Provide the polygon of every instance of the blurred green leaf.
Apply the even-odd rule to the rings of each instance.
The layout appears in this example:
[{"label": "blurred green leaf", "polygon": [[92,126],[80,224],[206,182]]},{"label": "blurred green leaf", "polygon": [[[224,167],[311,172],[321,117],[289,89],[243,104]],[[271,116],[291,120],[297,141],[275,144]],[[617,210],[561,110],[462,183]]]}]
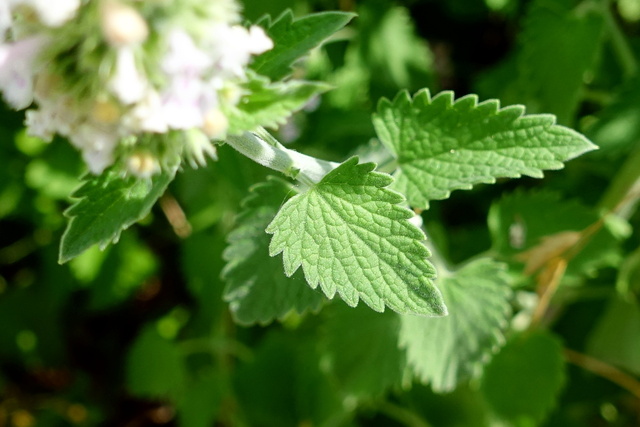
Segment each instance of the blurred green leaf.
[{"label": "blurred green leaf", "polygon": [[401,383],[405,367],[405,351],[398,348],[398,336],[400,328],[400,320],[397,314],[390,312],[379,314],[365,307],[352,308],[340,303],[336,303],[322,311],[325,316],[323,347],[326,352],[328,368],[340,385],[345,395],[360,398],[373,398],[382,396],[387,389]]},{"label": "blurred green leaf", "polygon": [[496,413],[517,425],[538,425],[556,404],[556,400],[565,382],[565,365],[562,353],[562,346],[558,339],[549,333],[541,331],[529,331],[512,336],[499,353],[495,355],[485,369],[481,384],[482,393]]},{"label": "blurred green leaf", "polygon": [[511,292],[504,266],[489,259],[478,259],[445,277],[438,283],[449,312],[448,316],[441,318],[425,318],[413,316],[401,316],[400,345],[406,349],[409,364],[418,377],[438,392],[448,392],[454,390],[459,383],[470,379],[480,373],[483,365],[504,341],[503,331],[507,327],[510,310],[509,299]]}]

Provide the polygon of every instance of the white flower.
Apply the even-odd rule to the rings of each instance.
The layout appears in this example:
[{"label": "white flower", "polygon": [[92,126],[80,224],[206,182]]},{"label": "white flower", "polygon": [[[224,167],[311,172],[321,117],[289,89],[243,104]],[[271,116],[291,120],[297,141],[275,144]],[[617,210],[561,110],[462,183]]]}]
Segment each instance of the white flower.
[{"label": "white flower", "polygon": [[273,48],[273,43],[264,32],[262,28],[253,25],[250,30],[238,25],[233,26],[221,25],[216,25],[211,30],[208,43],[211,55],[213,56],[217,68],[230,76],[240,77],[244,77],[244,68],[248,64],[252,54],[259,54]]},{"label": "white flower", "polygon": [[193,40],[185,31],[175,29],[170,32],[167,40],[168,50],[162,61],[162,70],[170,76],[180,75],[199,76],[208,68],[212,65],[212,61],[207,54],[196,46]]},{"label": "white flower", "polygon": [[76,128],[69,136],[70,142],[82,151],[83,158],[92,173],[99,174],[114,162],[113,152],[119,140],[119,135],[113,128],[105,127],[100,127],[88,122],[85,122]]},{"label": "white flower", "polygon": [[0,0],[0,41],[5,41],[5,35],[7,31],[10,27],[12,22],[11,12],[9,3],[5,0]]},{"label": "white flower", "polygon": [[36,13],[40,21],[47,26],[52,27],[58,27],[74,17],[80,5],[80,0],[13,0],[13,4],[23,4],[32,8]]},{"label": "white flower", "polygon": [[149,90],[141,100],[134,106],[130,112],[123,117],[123,126],[127,129],[135,133],[140,132],[165,133],[168,129],[168,125],[165,117],[165,113],[160,96],[155,90]]},{"label": "white flower", "polygon": [[117,96],[122,103],[126,105],[132,104],[142,99],[148,88],[148,82],[144,76],[138,70],[136,63],[134,48],[126,46],[122,46],[117,49],[115,71],[109,83],[109,87],[113,94]]},{"label": "white flower", "polygon": [[8,43],[0,44],[0,90],[2,90],[5,100],[13,107],[17,109],[25,108],[30,105],[33,99],[33,86],[34,64],[36,57],[48,40],[45,36],[34,36],[12,43]]}]

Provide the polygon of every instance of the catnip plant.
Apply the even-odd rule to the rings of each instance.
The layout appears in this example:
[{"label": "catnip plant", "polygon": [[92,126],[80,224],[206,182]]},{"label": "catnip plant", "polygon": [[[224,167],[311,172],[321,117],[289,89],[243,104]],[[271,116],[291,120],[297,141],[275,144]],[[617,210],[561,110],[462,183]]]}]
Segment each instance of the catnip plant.
[{"label": "catnip plant", "polygon": [[[592,266],[578,254],[590,241],[607,246],[593,236],[604,226],[625,228],[608,214],[620,207],[619,197],[603,208],[603,218],[586,214],[576,205],[565,205],[552,193],[512,193],[490,208],[489,227],[496,240],[494,249],[453,267],[445,259],[428,224],[432,203],[450,198],[452,192],[522,177],[543,178],[543,171],[563,169],[565,162],[597,148],[586,136],[568,127],[565,115],[528,114],[521,104],[507,105],[472,94],[457,96],[451,91],[401,90],[394,96],[377,99],[369,123],[376,134],[342,159],[330,159],[290,147],[287,135],[298,112],[314,108],[338,90],[333,82],[312,79],[298,65],[345,32],[357,15],[349,12],[318,12],[295,18],[290,11],[247,23],[237,0],[48,0],[12,0],[0,2],[0,90],[6,105],[25,112],[26,134],[51,144],[70,144],[81,155],[85,171],[65,213],[66,226],[59,245],[58,264],[73,263],[97,248],[104,250],[116,244],[132,225],[148,218],[154,206],[181,174],[193,176],[193,169],[231,163],[231,150],[271,171],[267,179],[249,184],[223,251],[223,297],[237,325],[268,325],[275,321],[297,325],[308,313],[318,313],[338,299],[346,304],[326,326],[332,332],[363,322],[372,328],[370,347],[383,346],[397,352],[381,363],[389,378],[371,379],[365,374],[353,380],[351,397],[417,380],[442,393],[451,392],[463,382],[477,380],[495,412],[502,418],[542,420],[553,405],[564,380],[560,342],[541,327],[545,309],[562,276],[575,265]],[[501,405],[504,398],[503,376],[517,377],[522,368],[512,356],[520,352],[539,356],[540,389],[521,392],[531,406]],[[521,277],[508,268],[506,258],[524,263],[524,276],[536,276],[540,295],[517,291]],[[146,367],[142,343],[130,352],[131,377]],[[333,353],[326,363],[335,368],[358,363]],[[328,346],[338,348],[349,340],[337,333]],[[172,350],[144,334],[145,346]],[[538,232],[544,222],[558,227],[554,233]],[[179,407],[188,403],[172,394]]]}]

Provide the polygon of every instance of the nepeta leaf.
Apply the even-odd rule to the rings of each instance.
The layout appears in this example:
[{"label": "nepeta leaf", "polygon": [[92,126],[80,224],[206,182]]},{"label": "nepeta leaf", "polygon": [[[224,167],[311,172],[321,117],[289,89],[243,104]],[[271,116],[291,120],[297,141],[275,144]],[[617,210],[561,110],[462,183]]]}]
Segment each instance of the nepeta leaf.
[{"label": "nepeta leaf", "polygon": [[563,167],[563,162],[595,148],[585,137],[570,129],[556,124],[552,115],[524,115],[524,106],[512,106],[500,109],[498,100],[491,100],[480,103],[475,95],[469,95],[454,101],[453,92],[443,92],[432,98],[428,90],[422,90],[412,99],[407,92],[402,92],[392,101],[382,99],[373,120],[378,136],[397,158],[398,166],[395,188],[406,195],[410,204],[419,207],[427,207],[430,200],[447,198],[452,190],[469,189],[477,183],[493,183],[498,177],[518,177],[522,175],[542,177],[542,169],[559,169]]},{"label": "nepeta leaf", "polygon": [[535,111],[543,111],[555,114],[559,123],[572,124],[585,80],[585,74],[593,64],[603,39],[603,14],[596,8],[575,7],[574,0],[535,0],[531,5],[525,19],[521,36],[522,50],[518,60],[521,76],[518,83],[529,99],[528,105],[535,107]]},{"label": "nepeta leaf", "polygon": [[253,193],[244,203],[244,210],[238,219],[239,226],[228,236],[229,247],[224,251],[224,258],[228,262],[222,273],[223,279],[227,281],[224,298],[230,303],[230,308],[235,320],[243,324],[261,323],[266,324],[277,318],[281,318],[293,310],[301,314],[308,310],[317,311],[323,303],[324,295],[307,287],[301,271],[288,278],[283,274],[281,261],[269,256],[269,245],[270,237],[264,230],[275,216],[283,202],[297,192],[290,185],[283,181],[275,178],[251,188]]},{"label": "nepeta leaf", "polygon": [[147,215],[155,202],[162,195],[169,184],[174,178],[177,168],[170,171],[166,171],[149,179],[140,179],[133,177],[123,178],[119,173],[112,171],[107,171],[96,177],[89,175],[83,185],[71,196],[79,200],[64,212],[69,219],[67,227],[62,237],[59,258],[59,263],[64,263],[77,256],[96,243],[103,249],[110,243],[117,241],[122,231]]},{"label": "nepeta leaf", "polygon": [[356,14],[340,12],[326,12],[311,14],[294,20],[292,12],[288,10],[281,15],[272,23],[268,16],[256,24],[265,27],[268,35],[274,43],[274,48],[262,54],[254,59],[251,68],[260,74],[269,77],[273,80],[280,80],[291,72],[291,67],[293,63],[305,55],[312,49],[318,46],[326,39],[349,23]]},{"label": "nepeta leaf", "polygon": [[397,313],[390,312],[379,314],[363,306],[352,308],[340,303],[329,306],[321,313],[325,316],[323,347],[326,353],[327,365],[345,394],[360,397],[377,397],[383,394],[388,388],[401,383],[405,367],[405,351],[397,347],[400,324]]},{"label": "nepeta leaf", "polygon": [[253,130],[261,126],[275,128],[284,123],[291,114],[305,105],[312,97],[328,90],[330,86],[324,83],[293,80],[288,82],[269,83],[267,79],[254,75],[243,87],[247,94],[242,97],[237,105],[225,108],[225,113],[229,121],[228,133],[235,134]]},{"label": "nepeta leaf", "polygon": [[509,298],[511,293],[504,266],[489,259],[480,259],[467,265],[452,275],[441,280],[439,287],[449,311],[449,316],[441,318],[425,318],[413,316],[401,316],[400,346],[407,350],[407,358],[414,371],[421,380],[430,384],[435,392],[446,392],[455,389],[459,382],[470,379],[480,372],[483,364],[487,362],[488,358],[504,340],[503,332],[510,314]]},{"label": "nepeta leaf", "polygon": [[343,163],[306,192],[293,197],[282,207],[266,231],[273,235],[269,250],[272,256],[283,253],[285,273],[290,276],[302,265],[307,282],[314,289],[319,285],[328,297],[332,298],[336,292],[351,306],[356,306],[360,298],[373,309],[380,312],[387,306],[398,312],[435,316],[447,314],[439,291],[431,282],[435,275],[434,267],[425,259],[431,254],[421,242],[425,237],[422,231],[408,221],[414,213],[398,204],[404,201],[402,195],[386,188],[393,181],[389,175],[373,172],[374,163],[358,164],[358,159],[354,157]]},{"label": "nepeta leaf", "polygon": [[562,350],[562,346],[558,339],[547,332],[537,331],[529,331],[511,337],[508,342],[486,367],[481,384],[481,390],[487,401],[499,415],[509,420],[522,422],[526,418],[533,420],[521,425],[537,425],[554,406],[559,393],[565,381],[565,366]]}]

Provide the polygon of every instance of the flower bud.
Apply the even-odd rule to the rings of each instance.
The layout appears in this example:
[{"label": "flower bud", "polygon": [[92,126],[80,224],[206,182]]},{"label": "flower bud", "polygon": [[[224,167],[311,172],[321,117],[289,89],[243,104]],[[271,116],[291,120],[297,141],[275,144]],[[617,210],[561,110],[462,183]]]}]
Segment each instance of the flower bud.
[{"label": "flower bud", "polygon": [[101,18],[102,30],[107,42],[113,46],[121,46],[138,44],[144,41],[148,36],[149,31],[147,23],[136,9],[121,3],[115,0],[107,0],[102,3],[101,12]]},{"label": "flower bud", "polygon": [[204,121],[202,129],[206,135],[210,138],[214,139],[223,137],[228,127],[229,123],[227,118],[221,110],[217,109],[210,109],[204,116]]},{"label": "flower bud", "polygon": [[156,157],[147,152],[135,152],[127,160],[127,168],[130,173],[140,178],[149,178],[160,171],[160,165]]}]

